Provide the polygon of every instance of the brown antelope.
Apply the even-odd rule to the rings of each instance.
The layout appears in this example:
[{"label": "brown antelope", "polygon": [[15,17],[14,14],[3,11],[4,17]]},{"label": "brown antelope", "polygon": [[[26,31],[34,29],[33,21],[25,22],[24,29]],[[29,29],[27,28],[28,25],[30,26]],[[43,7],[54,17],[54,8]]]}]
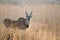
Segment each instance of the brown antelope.
[{"label": "brown antelope", "polygon": [[11,26],[12,23],[13,27],[15,27],[15,26],[19,28],[19,29],[23,29],[23,30],[30,27],[29,26],[30,19],[32,16],[32,11],[29,16],[27,12],[26,13],[26,18],[21,17],[17,20],[16,21],[9,19],[8,18],[4,20],[5,27],[7,28]]}]

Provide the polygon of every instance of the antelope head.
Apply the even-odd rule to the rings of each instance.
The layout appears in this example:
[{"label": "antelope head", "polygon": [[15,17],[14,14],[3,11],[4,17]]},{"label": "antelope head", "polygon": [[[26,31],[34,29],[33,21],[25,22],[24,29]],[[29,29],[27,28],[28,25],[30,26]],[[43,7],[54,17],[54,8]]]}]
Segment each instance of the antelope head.
[{"label": "antelope head", "polygon": [[29,15],[26,11],[26,18],[29,22],[32,17],[32,11]]},{"label": "antelope head", "polygon": [[29,15],[26,11],[26,21],[25,22],[27,26],[27,29],[29,27],[29,23],[31,18],[32,18],[32,11]]}]

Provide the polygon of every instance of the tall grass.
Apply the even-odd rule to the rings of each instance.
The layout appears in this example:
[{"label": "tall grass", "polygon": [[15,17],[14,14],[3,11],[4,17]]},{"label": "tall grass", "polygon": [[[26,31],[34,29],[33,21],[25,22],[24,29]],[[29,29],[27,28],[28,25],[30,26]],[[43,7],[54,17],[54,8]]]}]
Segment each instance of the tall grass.
[{"label": "tall grass", "polygon": [[3,26],[0,25],[0,40],[7,40],[10,35],[10,37],[11,39],[16,40],[59,40],[60,38],[59,34],[60,36],[59,32],[60,33],[58,26],[59,28],[60,25],[58,25],[54,23],[55,24],[49,25],[51,24],[46,24],[48,25],[44,24],[36,25],[36,28],[34,23],[33,25],[31,24],[30,28],[29,28],[25,30],[21,30],[16,28],[17,29],[13,28],[8,28],[8,29]]},{"label": "tall grass", "polygon": [[[29,6],[27,5],[23,7],[24,6],[20,7],[22,6],[11,6],[11,5],[9,6],[5,5],[7,6],[3,5],[5,6],[0,6],[0,13],[1,11],[0,16],[0,24],[1,22],[0,29],[0,40],[7,40],[9,38],[13,40],[60,40],[60,5],[47,5],[43,4],[45,5],[31,5]],[[25,17],[25,10],[30,11],[32,10],[33,12],[33,16],[31,20],[29,28],[25,29],[27,30],[22,30],[15,28],[10,28],[12,27],[7,28],[6,29],[3,23],[3,19],[8,18],[16,20],[17,19],[21,17],[21,16]],[[17,17],[17,15],[18,15],[18,16]]]}]

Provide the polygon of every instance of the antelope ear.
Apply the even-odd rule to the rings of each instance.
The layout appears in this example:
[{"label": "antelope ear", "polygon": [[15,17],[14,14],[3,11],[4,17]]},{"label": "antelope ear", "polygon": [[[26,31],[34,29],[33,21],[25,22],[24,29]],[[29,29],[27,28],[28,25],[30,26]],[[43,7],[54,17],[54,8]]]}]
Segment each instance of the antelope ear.
[{"label": "antelope ear", "polygon": [[30,17],[32,17],[32,11],[30,14]]},{"label": "antelope ear", "polygon": [[28,14],[25,10],[26,16],[28,16]]}]

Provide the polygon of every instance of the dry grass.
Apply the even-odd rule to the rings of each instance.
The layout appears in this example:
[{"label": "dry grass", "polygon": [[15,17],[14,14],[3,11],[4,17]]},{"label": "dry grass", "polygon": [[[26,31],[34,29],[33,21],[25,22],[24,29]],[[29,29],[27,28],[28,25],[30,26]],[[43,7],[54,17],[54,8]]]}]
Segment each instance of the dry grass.
[{"label": "dry grass", "polygon": [[[59,19],[60,15],[60,5],[47,5],[43,4],[45,5],[36,5],[38,6],[34,5],[27,6],[29,5],[27,5],[23,7],[19,6],[0,6],[1,10],[0,11],[1,12],[0,15],[0,19],[1,23],[2,22],[4,21],[1,21],[2,20],[5,18],[7,18],[7,17],[15,20],[16,19],[17,19],[21,16],[25,17],[24,14],[25,16],[24,12],[25,14],[25,8],[28,12],[29,11],[33,10],[33,18],[31,19],[30,26],[29,28],[25,30],[21,30],[16,28],[8,28],[8,29],[4,27],[3,23],[1,26],[0,24],[0,40],[8,40],[6,39],[10,36],[11,39],[14,40],[60,40],[60,33],[59,35],[60,31],[60,22],[59,24],[60,20],[59,22],[60,18]],[[22,13],[22,14],[21,15],[21,13]],[[17,15],[18,15],[18,16],[17,17]]]},{"label": "dry grass", "polygon": [[[50,25],[50,26],[47,24],[42,24],[35,26],[37,27],[33,26],[36,24],[31,25],[33,24],[31,24],[30,28],[29,28],[25,30],[16,29],[12,28],[7,28],[9,29],[5,28],[2,24],[2,27],[0,24],[0,40],[7,40],[7,39],[10,35],[10,39],[11,38],[14,40],[60,40],[60,35],[59,37],[60,33],[59,35],[60,32],[59,29],[60,31],[59,27],[57,32],[57,28],[59,25],[58,26],[55,24]],[[35,27],[35,28],[34,29],[34,27]]]}]

